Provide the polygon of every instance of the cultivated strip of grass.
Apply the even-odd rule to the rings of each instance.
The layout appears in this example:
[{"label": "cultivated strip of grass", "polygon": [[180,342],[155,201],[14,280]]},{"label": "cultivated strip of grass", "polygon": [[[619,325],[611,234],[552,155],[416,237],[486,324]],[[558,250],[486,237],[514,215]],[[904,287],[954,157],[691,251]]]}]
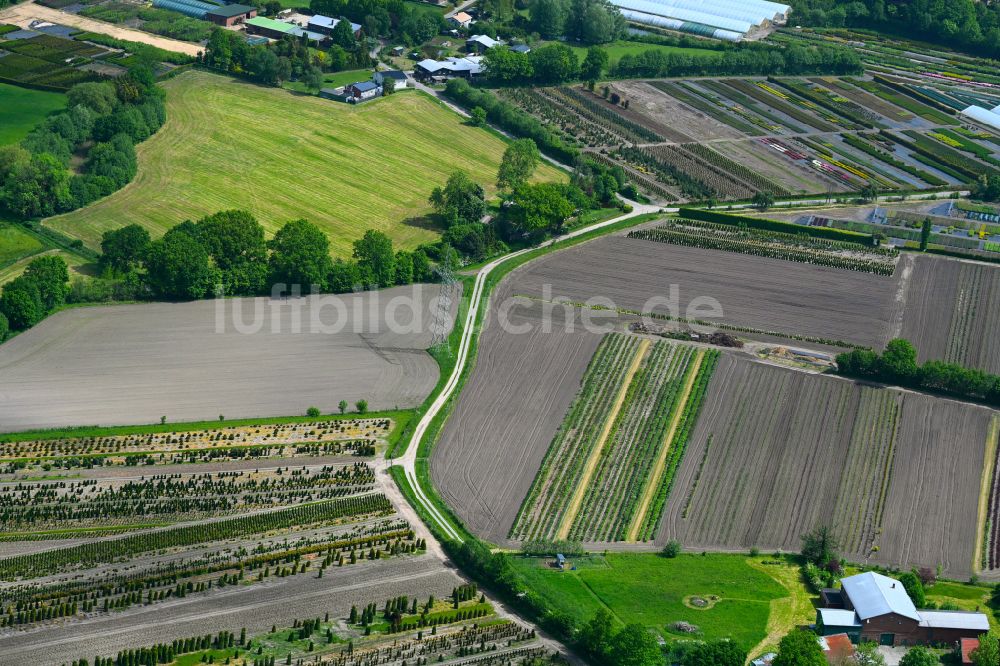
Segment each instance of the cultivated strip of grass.
[{"label": "cultivated strip of grass", "polygon": [[564,540],[568,537],[569,531],[578,512],[584,496],[594,472],[600,459],[609,435],[625,400],[628,390],[640,367],[652,343],[647,339],[640,341],[630,365],[627,371],[615,400],[605,420],[604,425],[590,454],[584,466],[582,474],[578,480],[571,499],[557,531],[557,539]]},{"label": "cultivated strip of grass", "polygon": [[988,516],[990,493],[994,480],[997,451],[1000,438],[1000,415],[994,415],[991,421],[986,441],[983,471],[981,479],[981,486],[977,512],[977,539],[973,559],[972,570],[977,571],[987,568],[988,562],[990,526],[988,522]]},{"label": "cultivated strip of grass", "polygon": [[688,367],[682,390],[665,436],[663,446],[645,485],[638,508],[628,531],[627,541],[636,541],[641,527],[645,522],[645,518],[666,465],[667,455],[676,432],[686,405],[690,397],[695,380],[704,357],[704,350],[698,350]]}]

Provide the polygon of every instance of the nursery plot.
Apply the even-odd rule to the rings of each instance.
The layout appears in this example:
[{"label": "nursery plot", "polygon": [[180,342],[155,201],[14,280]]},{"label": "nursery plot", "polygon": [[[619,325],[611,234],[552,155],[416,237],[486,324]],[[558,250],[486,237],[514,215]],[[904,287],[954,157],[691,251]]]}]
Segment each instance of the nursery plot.
[{"label": "nursery plot", "polygon": [[245,586],[233,585],[206,595],[189,596],[160,605],[132,609],[110,615],[101,615],[37,632],[0,635],[0,665],[13,666],[26,663],[43,655],[45,664],[67,663],[84,655],[115,654],[118,650],[207,633],[206,626],[238,632],[245,626],[250,634],[267,632],[274,625],[290,625],[297,618],[321,616],[328,612],[334,617],[346,616],[353,604],[378,603],[402,595],[425,598],[432,594],[439,598],[446,598],[453,588],[465,582],[452,570],[444,567],[439,560],[429,555],[419,557],[369,561],[341,568],[332,568],[321,578],[311,575],[289,576],[266,584]]},{"label": "nursery plot", "polygon": [[[512,539],[567,538],[585,542],[632,541],[650,538],[668,492],[714,364],[716,353],[670,342],[648,342],[613,333],[604,339],[582,380],[579,391],[547,453],[510,534]],[[638,345],[630,361],[617,355],[623,344],[628,349]],[[608,365],[620,371],[609,377]]]},{"label": "nursery plot", "polygon": [[660,83],[635,82],[615,82],[613,88],[630,102],[629,109],[637,111],[657,123],[669,125],[677,131],[689,137],[688,142],[698,142],[725,139],[734,139],[745,138],[745,134],[713,117],[706,112],[685,104],[672,94],[673,87],[662,88]]},{"label": "nursery plot", "polygon": [[602,336],[579,329],[568,333],[557,320],[550,333],[542,330],[542,304],[536,303],[511,310],[508,317],[513,325],[531,324],[531,332],[519,335],[497,325],[497,305],[511,297],[509,281],[502,284],[491,299],[490,318],[478,345],[475,365],[434,449],[430,466],[435,487],[471,530],[494,543],[505,543],[512,524],[558,428],[571,403]]},{"label": "nursery plot", "polygon": [[[441,287],[425,285],[337,297],[329,296],[273,301],[265,298],[84,308],[62,311],[0,347],[0,372],[4,377],[0,407],[0,430],[6,431],[74,425],[152,423],[165,416],[171,421],[215,420],[222,413],[229,419],[300,414],[313,404],[327,414],[335,411],[338,401],[366,399],[372,411],[419,405],[437,382],[438,366],[425,350],[447,336],[459,298],[456,293],[440,300]],[[392,315],[400,327],[388,326]]]},{"label": "nursery plot", "polygon": [[953,362],[995,373],[1000,372],[1000,346],[996,342],[996,331],[1000,330],[1000,310],[995,306],[1000,300],[1000,268],[932,256],[918,256],[907,294],[907,305],[904,314],[901,336],[911,340],[917,348],[920,361],[932,359]]},{"label": "nursery plot", "polygon": [[832,191],[840,191],[847,189],[841,184],[831,184],[828,180],[823,178],[814,170],[807,168],[802,164],[781,158],[778,154],[759,142],[750,140],[720,142],[713,144],[712,149],[743,165],[794,194],[801,194]]},{"label": "nursery plot", "polygon": [[995,412],[977,406],[915,394],[906,394],[899,420],[898,446],[886,503],[882,534],[879,538],[880,551],[872,556],[871,561],[889,566],[942,566],[946,575],[958,579],[965,579],[980,567],[980,562],[973,562],[977,542],[984,536],[976,527],[987,435]]},{"label": "nursery plot", "polygon": [[911,113],[884,100],[874,95],[849,84],[838,78],[832,77],[817,77],[810,80],[826,86],[840,95],[866,108],[877,112],[883,121],[893,127],[922,126],[927,123]]},{"label": "nursery plot", "polygon": [[[659,543],[674,538],[690,548],[749,548],[797,550],[801,534],[820,524],[832,526],[846,558],[903,567],[940,565],[953,576],[968,576],[976,539],[976,510],[989,410],[926,396],[872,387],[724,356],[715,374],[657,537]],[[932,473],[939,482],[926,484],[927,475]],[[950,446],[939,446],[945,436]]]},{"label": "nursery plot", "polygon": [[[561,297],[578,304],[597,296],[610,300],[615,308],[662,315],[705,319],[731,326],[773,332],[780,337],[876,346],[883,344],[890,317],[889,307],[895,295],[897,278],[760,257],[611,236],[541,258],[509,278],[512,292],[533,298],[551,300]],[[698,311],[706,312],[704,298],[714,299],[722,309],[711,317],[699,316]]]},{"label": "nursery plot", "polygon": [[601,455],[617,415],[623,404],[629,384],[638,372],[650,346],[648,341],[624,335],[609,335],[603,339],[584,376],[580,389],[553,441],[511,531],[511,537],[516,539],[553,538],[564,533],[575,516],[580,499],[594,473],[594,466]]}]

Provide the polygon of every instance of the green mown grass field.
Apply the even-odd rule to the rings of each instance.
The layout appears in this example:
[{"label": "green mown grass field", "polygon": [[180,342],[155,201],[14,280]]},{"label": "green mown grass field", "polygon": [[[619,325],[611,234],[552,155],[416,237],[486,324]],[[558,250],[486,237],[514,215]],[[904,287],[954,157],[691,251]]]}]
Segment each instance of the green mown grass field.
[{"label": "green mown grass field", "polygon": [[65,94],[36,90],[0,83],[0,107],[3,111],[3,122],[0,122],[0,145],[16,144],[27,135],[32,128],[53,112],[64,108],[66,102]]},{"label": "green mown grass field", "polygon": [[[624,55],[633,55],[652,50],[667,53],[674,53],[684,55],[701,57],[719,53],[710,49],[694,48],[654,44],[624,40],[619,40],[601,46],[608,54],[610,62],[614,63]],[[569,44],[576,54],[581,62],[586,56],[588,47],[582,46],[576,46]]]},{"label": "green mown grass field", "polygon": [[[320,226],[330,237],[332,255],[349,257],[353,244],[369,227],[383,231],[402,249],[436,239],[439,232],[427,223],[428,195],[459,168],[492,191],[505,142],[494,133],[465,124],[461,117],[423,93],[403,93],[354,106],[249,83],[201,71],[189,71],[165,82],[169,120],[157,134],[138,146],[139,173],[130,185],[89,207],[46,220],[45,224],[98,249],[102,232],[135,222],[147,228],[155,238],[177,223],[227,209],[240,208],[252,211],[270,235],[289,220],[304,218]],[[544,163],[534,177],[540,180],[566,179],[566,174]]]},{"label": "green mown grass field", "polygon": [[0,221],[0,272],[5,267],[20,260],[42,251],[45,247],[42,242],[15,224],[5,224]]},{"label": "green mown grass field", "polygon": [[[683,554],[673,560],[649,553],[613,553],[605,555],[570,559],[577,571],[560,571],[550,566],[546,559],[514,557],[515,566],[525,577],[529,586],[545,598],[552,606],[568,615],[582,625],[600,608],[607,608],[622,624],[639,623],[655,631],[668,640],[683,638],[731,638],[749,651],[767,638],[772,602],[789,598],[789,591],[761,569],[750,565],[745,555],[713,554],[703,555]],[[713,595],[720,598],[710,607],[702,609],[689,606],[686,602],[692,595],[708,599]],[[680,633],[670,627],[677,621],[688,622],[700,628],[697,634]]]}]

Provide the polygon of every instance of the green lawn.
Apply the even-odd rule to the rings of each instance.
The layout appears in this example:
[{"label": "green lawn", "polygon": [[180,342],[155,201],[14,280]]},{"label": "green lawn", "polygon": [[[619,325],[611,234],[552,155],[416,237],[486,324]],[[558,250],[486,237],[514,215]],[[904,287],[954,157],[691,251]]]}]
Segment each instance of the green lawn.
[{"label": "green lawn", "polygon": [[0,107],[3,119],[0,123],[0,146],[19,142],[31,129],[52,112],[62,109],[65,105],[65,94],[41,91],[0,83]]},{"label": "green lawn", "polygon": [[[370,80],[374,72],[369,69],[360,69],[329,73],[324,75],[324,87],[334,88],[357,82]],[[286,82],[283,87],[299,92],[306,92],[311,93],[302,82]]]},{"label": "green lawn", "polygon": [[[287,221],[304,218],[320,226],[328,234],[334,256],[349,256],[353,242],[369,228],[383,230],[403,249],[438,238],[438,230],[427,227],[428,195],[458,168],[491,191],[506,142],[493,133],[467,125],[459,116],[423,93],[394,95],[355,106],[253,84],[201,71],[188,71],[166,82],[168,121],[158,133],[138,146],[139,173],[131,185],[86,208],[46,220],[46,224],[97,249],[103,231],[136,222],[158,236],[177,223],[225,209],[244,208],[255,214],[270,235]],[[534,177],[545,180],[564,179],[565,174],[543,163]]]},{"label": "green lawn", "polygon": [[41,241],[15,224],[4,224],[0,221],[0,270],[9,265],[24,258],[42,251],[45,247]]},{"label": "green lawn", "polygon": [[[670,46],[623,40],[601,45],[608,53],[609,59],[613,63],[620,59],[623,55],[632,55],[651,50],[661,51],[667,53],[674,53],[692,56],[705,56],[719,53],[709,49]],[[588,47],[571,45],[581,62],[586,55]]]},{"label": "green lawn", "polygon": [[[577,571],[558,571],[541,559],[515,558],[516,567],[526,577],[528,586],[546,598],[550,604],[582,623],[587,621],[601,606],[609,609],[623,624],[637,622],[654,630],[668,640],[685,637],[714,638],[731,637],[749,651],[768,636],[768,622],[772,604],[790,597],[788,590],[759,567],[751,566],[746,555],[709,554],[704,556],[685,553],[672,560],[653,554],[620,554],[573,559]],[[713,595],[719,597],[710,608],[700,609],[686,605],[685,601],[692,595],[707,598]],[[694,635],[675,632],[670,626],[677,621],[686,621],[699,627],[700,631]]]},{"label": "green lawn", "polygon": [[5,265],[0,265],[0,286],[16,278],[22,274],[33,259],[43,256],[53,255],[61,257],[66,263],[68,267],[71,281],[79,276],[85,276],[89,274],[85,260],[77,255],[58,249],[50,249],[43,252],[27,256],[21,259]]}]

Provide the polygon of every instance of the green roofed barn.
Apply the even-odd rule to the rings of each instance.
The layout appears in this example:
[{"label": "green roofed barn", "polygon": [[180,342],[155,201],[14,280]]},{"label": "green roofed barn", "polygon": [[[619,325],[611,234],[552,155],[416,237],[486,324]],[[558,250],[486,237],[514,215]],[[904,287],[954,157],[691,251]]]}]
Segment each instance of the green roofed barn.
[{"label": "green roofed barn", "polygon": [[247,33],[277,39],[287,35],[298,37],[306,36],[310,42],[321,44],[327,40],[327,36],[319,33],[307,30],[292,24],[279,21],[264,17],[256,16],[244,21]]}]

